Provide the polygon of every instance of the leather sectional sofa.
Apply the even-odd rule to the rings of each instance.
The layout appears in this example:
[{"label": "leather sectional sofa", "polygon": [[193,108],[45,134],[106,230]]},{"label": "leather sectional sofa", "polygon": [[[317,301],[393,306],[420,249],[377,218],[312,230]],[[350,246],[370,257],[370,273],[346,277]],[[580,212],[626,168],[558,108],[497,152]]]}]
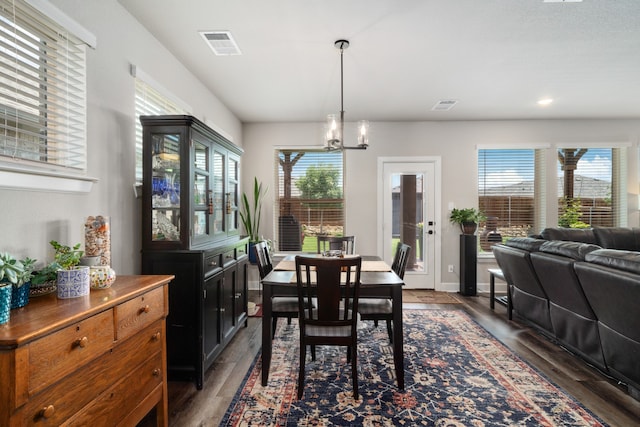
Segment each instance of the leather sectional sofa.
[{"label": "leather sectional sofa", "polygon": [[607,374],[628,385],[630,394],[640,400],[640,228],[609,228],[577,229],[550,228],[535,236],[509,239],[506,243],[493,246],[493,252],[508,284],[510,306],[515,314],[553,340]]}]

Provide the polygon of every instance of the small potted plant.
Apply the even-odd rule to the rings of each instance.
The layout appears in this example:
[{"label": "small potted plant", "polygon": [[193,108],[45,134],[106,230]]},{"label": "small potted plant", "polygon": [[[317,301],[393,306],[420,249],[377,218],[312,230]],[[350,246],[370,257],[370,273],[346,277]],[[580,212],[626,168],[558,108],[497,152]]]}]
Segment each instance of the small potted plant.
[{"label": "small potted plant", "polygon": [[474,208],[464,208],[460,209],[454,208],[451,212],[450,217],[450,221],[455,224],[459,225],[463,234],[469,234],[471,235],[475,233],[477,229],[478,223],[485,220],[486,218],[484,214],[478,210]]},{"label": "small potted plant", "polygon": [[32,297],[49,294],[56,291],[57,287],[57,272],[62,268],[58,263],[54,261],[33,272],[33,276],[31,280],[30,295]]},{"label": "small potted plant", "polygon": [[259,233],[262,203],[268,189],[263,187],[262,183],[258,182],[257,178],[254,178],[253,201],[250,203],[249,199],[246,193],[242,193],[240,215],[241,221],[249,238],[249,258],[250,262],[255,264],[257,262],[254,251],[253,246],[262,240]]},{"label": "small potted plant", "polygon": [[19,308],[25,306],[29,300],[31,280],[32,280],[34,265],[37,260],[27,257],[19,262],[23,265],[23,271],[18,274],[17,282],[13,286],[11,302],[11,309]]},{"label": "small potted plant", "polygon": [[14,258],[11,254],[5,252],[0,254],[0,324],[8,323],[10,316],[11,300],[13,289],[13,285],[17,285],[18,281],[24,270],[24,267],[20,261]]},{"label": "small potted plant", "polygon": [[90,268],[87,266],[79,266],[80,260],[84,253],[80,248],[80,242],[72,247],[61,244],[54,240],[49,242],[55,251],[54,260],[61,266],[57,273],[57,290],[58,298],[72,298],[84,296],[89,294],[90,286]]}]

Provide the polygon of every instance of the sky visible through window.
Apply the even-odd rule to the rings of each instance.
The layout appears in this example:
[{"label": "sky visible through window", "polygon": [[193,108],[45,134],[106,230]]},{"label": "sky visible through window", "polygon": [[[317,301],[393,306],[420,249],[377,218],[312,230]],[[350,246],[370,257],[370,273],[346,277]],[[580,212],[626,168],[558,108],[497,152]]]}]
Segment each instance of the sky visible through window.
[{"label": "sky visible through window", "polygon": [[[515,154],[521,150],[513,150],[506,149],[502,150],[483,150],[487,161],[487,167],[479,170],[479,187],[481,190],[485,184],[487,187],[494,186],[506,186],[534,180],[533,168],[519,167],[513,164],[506,165],[502,162],[496,161],[490,161],[492,157],[497,158],[508,158],[510,153]],[[582,157],[578,163],[575,175],[579,175],[610,182],[611,181],[612,159],[612,150],[609,148],[589,148],[586,154]],[[558,161],[557,164],[557,175],[559,178],[563,174]],[[531,149],[531,165],[534,160],[534,153]]]}]

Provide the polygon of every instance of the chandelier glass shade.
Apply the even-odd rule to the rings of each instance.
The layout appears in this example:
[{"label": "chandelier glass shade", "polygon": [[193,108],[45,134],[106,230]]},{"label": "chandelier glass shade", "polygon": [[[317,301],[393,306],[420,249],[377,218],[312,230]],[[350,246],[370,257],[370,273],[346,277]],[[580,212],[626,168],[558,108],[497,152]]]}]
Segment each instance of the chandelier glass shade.
[{"label": "chandelier glass shade", "polygon": [[349,41],[341,39],[334,43],[335,47],[340,50],[340,86],[341,108],[339,115],[333,114],[328,114],[325,129],[326,131],[324,149],[329,150],[358,149],[366,149],[368,146],[369,124],[368,120],[361,120],[357,122],[357,145],[353,146],[345,146],[343,138],[344,134],[344,85],[343,56],[344,50],[349,47]]}]

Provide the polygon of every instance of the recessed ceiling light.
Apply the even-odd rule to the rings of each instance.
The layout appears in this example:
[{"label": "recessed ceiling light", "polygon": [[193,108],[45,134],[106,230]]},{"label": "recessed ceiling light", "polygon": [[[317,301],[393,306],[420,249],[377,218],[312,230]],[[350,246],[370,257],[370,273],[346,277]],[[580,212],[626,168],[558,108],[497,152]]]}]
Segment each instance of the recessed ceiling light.
[{"label": "recessed ceiling light", "polygon": [[538,106],[539,105],[544,106],[551,105],[549,104],[553,103],[553,99],[549,98],[544,98],[537,101]]}]

